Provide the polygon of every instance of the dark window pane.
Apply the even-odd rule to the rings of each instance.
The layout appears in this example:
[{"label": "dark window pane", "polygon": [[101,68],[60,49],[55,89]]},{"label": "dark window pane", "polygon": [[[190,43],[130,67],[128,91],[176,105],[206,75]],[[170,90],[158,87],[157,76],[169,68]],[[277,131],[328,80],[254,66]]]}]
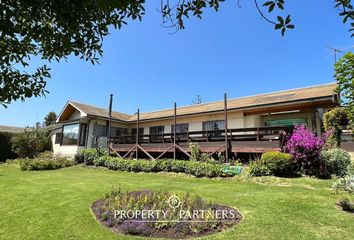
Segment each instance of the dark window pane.
[{"label": "dark window pane", "polygon": [[164,126],[153,126],[155,127],[150,127],[150,134],[163,134],[164,132]]},{"label": "dark window pane", "polygon": [[87,124],[81,124],[80,129],[80,138],[79,145],[81,146],[85,146],[86,144],[87,128]]},{"label": "dark window pane", "polygon": [[[177,125],[176,129],[176,133],[187,133],[189,130],[189,124],[177,124],[176,127]],[[171,131],[173,134],[174,130],[174,125],[171,125]]]},{"label": "dark window pane", "polygon": [[[144,128],[139,128],[139,135],[143,135],[144,133]],[[132,128],[131,135],[136,135],[136,128]]]},{"label": "dark window pane", "polygon": [[79,134],[79,124],[71,124],[73,125],[69,125],[63,126],[63,135],[62,144],[65,145],[76,145],[78,144]]},{"label": "dark window pane", "polygon": [[62,133],[56,133],[55,138],[55,144],[60,144],[61,142],[62,137]]},{"label": "dark window pane", "polygon": [[225,128],[225,124],[224,120],[220,120],[216,121],[211,121],[203,122],[203,131],[207,131],[220,130],[224,130]]},{"label": "dark window pane", "polygon": [[111,127],[111,137],[115,137],[124,136],[128,135],[128,129],[124,128],[116,127]]},{"label": "dark window pane", "polygon": [[107,127],[103,125],[96,125],[96,135],[95,133],[96,138],[101,137],[106,137],[107,135]]}]

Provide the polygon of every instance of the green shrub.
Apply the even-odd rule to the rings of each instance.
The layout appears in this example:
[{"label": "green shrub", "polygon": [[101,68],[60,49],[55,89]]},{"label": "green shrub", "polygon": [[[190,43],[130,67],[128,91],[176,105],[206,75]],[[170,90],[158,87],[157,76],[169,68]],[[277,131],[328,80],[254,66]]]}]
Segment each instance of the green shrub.
[{"label": "green shrub", "polygon": [[31,159],[25,158],[27,159],[21,159],[17,160],[19,161],[20,168],[22,171],[26,170],[30,171],[37,170],[50,170],[68,167],[75,165],[76,163],[72,160],[64,158],[52,159]]},{"label": "green shrub", "polygon": [[84,163],[87,165],[94,165],[94,161],[98,155],[96,149],[84,149],[80,151],[83,156]]},{"label": "green shrub", "polygon": [[84,155],[81,153],[77,153],[76,155],[75,153],[74,159],[77,164],[80,164],[84,162]]},{"label": "green shrub", "polygon": [[47,151],[37,154],[38,155],[34,158],[39,159],[53,159],[53,153],[50,151]]},{"label": "green shrub", "polygon": [[190,160],[193,161],[200,161],[201,159],[201,153],[199,144],[196,142],[189,142],[189,148],[191,153],[191,157]]},{"label": "green shrub", "polygon": [[252,176],[268,176],[272,174],[272,173],[269,168],[262,163],[261,160],[255,160],[257,161],[252,161],[250,162],[249,175]]},{"label": "green shrub", "polygon": [[324,151],[322,151],[322,157],[321,155],[322,160],[327,167],[327,170],[329,174],[333,174],[337,176],[342,177],[348,174],[349,170],[349,167],[351,163],[351,158],[348,152],[340,148],[333,148],[335,149],[331,149]]},{"label": "green shrub", "polygon": [[230,177],[236,175],[236,173],[228,172],[224,171],[225,165],[191,161],[173,160],[140,160],[128,160],[109,156],[105,155],[105,156],[98,157],[93,160],[94,165],[99,166],[104,166],[111,170],[120,171],[145,172],[166,172],[185,173],[194,175],[198,177]]},{"label": "green shrub", "polygon": [[262,164],[270,170],[271,174],[275,175],[276,176],[291,176],[293,173],[292,157],[290,154],[273,151],[269,151],[271,152],[267,152],[262,155],[261,160]]},{"label": "green shrub", "polygon": [[332,186],[332,190],[337,193],[341,191],[348,192],[346,193],[353,194],[354,192],[354,175],[352,176],[348,176],[338,179]]},{"label": "green shrub", "polygon": [[12,139],[12,148],[15,153],[20,157],[22,158],[27,157],[32,158],[42,152],[52,150],[51,132],[41,129],[32,129],[34,130],[15,135]]}]

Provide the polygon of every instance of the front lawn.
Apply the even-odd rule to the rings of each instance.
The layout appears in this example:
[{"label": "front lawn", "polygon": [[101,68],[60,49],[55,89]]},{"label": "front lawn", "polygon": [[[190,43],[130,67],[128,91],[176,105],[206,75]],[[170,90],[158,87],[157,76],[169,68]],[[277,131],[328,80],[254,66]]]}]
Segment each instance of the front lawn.
[{"label": "front lawn", "polygon": [[[189,191],[213,202],[232,206],[240,210],[244,216],[243,222],[230,230],[204,238],[208,239],[353,239],[354,215],[343,212],[336,208],[335,202],[339,199],[341,195],[334,195],[329,192],[333,180],[322,180],[306,178],[294,178],[290,179],[271,177],[249,178],[244,175],[228,179],[217,179],[197,178],[183,174],[157,173],[138,173],[116,172],[105,169],[92,168],[77,166],[57,170],[39,171],[21,171],[16,164],[1,164],[0,172],[0,239],[118,239],[116,235],[100,225],[90,213],[90,205],[96,200],[103,197],[113,186],[132,191],[141,189],[164,190],[171,192],[180,192]],[[119,239],[142,239],[133,237],[119,236]]]}]

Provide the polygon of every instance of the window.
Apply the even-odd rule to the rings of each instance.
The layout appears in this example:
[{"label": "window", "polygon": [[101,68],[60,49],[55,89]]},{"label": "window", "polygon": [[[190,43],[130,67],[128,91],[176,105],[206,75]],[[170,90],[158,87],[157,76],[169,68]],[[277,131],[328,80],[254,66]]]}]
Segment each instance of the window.
[{"label": "window", "polygon": [[79,146],[85,146],[86,144],[87,128],[87,124],[81,124],[80,127],[80,135]]},{"label": "window", "polygon": [[286,126],[291,127],[298,124],[302,124],[306,126],[307,124],[307,119],[305,118],[301,118],[299,119],[286,119],[270,120],[265,122],[265,126]]},{"label": "window", "polygon": [[[139,128],[139,134],[141,137],[144,133],[144,128]],[[136,133],[136,128],[132,128],[131,135],[136,135],[137,131]]]},{"label": "window", "polygon": [[106,137],[107,135],[107,126],[101,125],[96,125],[96,135],[95,133],[96,138],[101,137]]},{"label": "window", "polygon": [[153,126],[155,127],[150,127],[150,134],[163,134],[164,132],[164,126]]},{"label": "window", "polygon": [[60,144],[61,142],[62,137],[62,133],[56,133],[55,138],[55,144]]},{"label": "window", "polygon": [[211,121],[203,122],[203,131],[210,131],[217,130],[221,130],[225,129],[225,124],[224,120],[220,120],[216,121]]},{"label": "window", "polygon": [[[189,124],[177,124],[176,127],[176,133],[187,133],[189,130]],[[174,133],[174,125],[171,125],[171,133]]]},{"label": "window", "polygon": [[62,143],[62,145],[76,145],[78,144],[79,136],[79,124],[73,124],[71,125],[67,125],[63,126]]},{"label": "window", "polygon": [[128,129],[119,127],[111,127],[111,137],[115,137],[124,136],[128,135]]}]

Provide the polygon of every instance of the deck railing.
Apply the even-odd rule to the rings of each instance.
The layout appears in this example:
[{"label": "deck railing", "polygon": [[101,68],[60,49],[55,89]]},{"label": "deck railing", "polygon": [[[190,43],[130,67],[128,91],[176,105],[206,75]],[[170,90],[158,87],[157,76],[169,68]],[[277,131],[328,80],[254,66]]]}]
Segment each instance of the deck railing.
[{"label": "deck railing", "polygon": [[[262,127],[242,128],[228,129],[227,133],[227,137],[228,141],[279,141],[281,147],[284,144],[285,136],[289,131],[289,128],[282,126],[272,126],[270,127]],[[225,130],[214,130],[212,131],[191,131],[183,133],[176,133],[176,141],[177,143],[190,141],[195,142],[210,142],[225,141]],[[143,134],[138,136],[138,143],[142,143],[146,144],[153,143],[174,143],[174,133],[173,133],[149,134]],[[125,135],[112,138],[111,139],[112,144],[132,144],[137,142],[137,135]]]}]

